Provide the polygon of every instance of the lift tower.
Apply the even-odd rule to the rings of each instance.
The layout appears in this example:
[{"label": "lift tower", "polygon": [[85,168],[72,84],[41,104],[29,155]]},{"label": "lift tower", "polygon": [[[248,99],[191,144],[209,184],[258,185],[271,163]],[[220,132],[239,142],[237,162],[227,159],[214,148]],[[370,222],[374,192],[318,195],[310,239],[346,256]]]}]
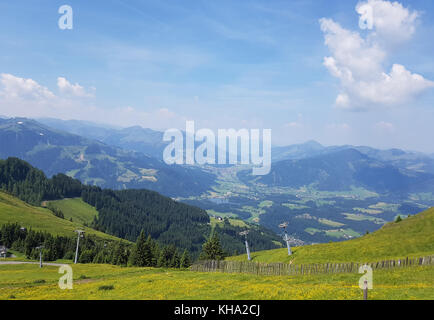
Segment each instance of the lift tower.
[{"label": "lift tower", "polygon": [[248,230],[238,233],[242,236],[245,236],[245,241],[246,249],[248,260],[249,261],[251,260],[250,251],[247,239],[247,235],[249,232],[249,230]]},{"label": "lift tower", "polygon": [[84,236],[85,231],[81,230],[75,230],[76,233],[77,231],[78,236],[77,241],[76,252],[75,257],[74,264],[77,264],[78,259],[79,245],[80,238],[83,238]]},{"label": "lift tower", "polygon": [[42,259],[42,249],[45,247],[42,245],[35,248],[35,249],[39,250],[40,256],[40,268],[44,267],[43,266]]},{"label": "lift tower", "polygon": [[291,256],[292,254],[290,244],[290,239],[287,233],[287,231],[286,229],[288,225],[288,222],[285,222],[281,224],[280,223],[279,228],[282,228],[284,231],[284,239],[287,244],[288,252],[288,256]]}]

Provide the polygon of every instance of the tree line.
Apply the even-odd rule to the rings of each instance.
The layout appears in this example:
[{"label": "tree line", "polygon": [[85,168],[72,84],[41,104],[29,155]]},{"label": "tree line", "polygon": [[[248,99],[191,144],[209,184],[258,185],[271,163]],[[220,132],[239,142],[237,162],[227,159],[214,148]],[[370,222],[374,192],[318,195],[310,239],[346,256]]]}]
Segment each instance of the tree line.
[{"label": "tree line", "polygon": [[[80,239],[78,258],[78,263],[99,263],[126,266],[151,267],[186,268],[191,265],[191,260],[189,252],[185,249],[181,255],[174,245],[161,246],[149,236],[146,237],[143,230],[134,245],[125,241],[104,241],[91,236],[86,236]],[[28,259],[39,259],[40,250],[42,250],[42,259],[45,261],[54,261],[59,259],[74,260],[77,241],[77,237],[54,236],[48,233],[26,229],[17,224],[5,224],[0,229],[0,243],[10,249],[24,253]]]},{"label": "tree line", "polygon": [[[189,252],[185,249],[181,255],[177,248],[173,245],[162,246],[149,235],[142,230],[135,244],[122,241],[104,241],[91,236],[86,236],[81,239],[78,254],[78,263],[99,263],[126,266],[149,267],[182,268],[187,268],[193,263]],[[54,236],[49,233],[31,230],[22,227],[18,224],[5,224],[0,229],[0,243],[8,248],[25,254],[28,259],[39,259],[40,249],[42,252],[42,259],[45,261],[54,261],[59,259],[72,260],[75,258],[75,254],[77,238],[72,237]],[[223,260],[226,256],[217,234],[213,233],[209,239],[203,244],[200,256],[200,260]]]}]

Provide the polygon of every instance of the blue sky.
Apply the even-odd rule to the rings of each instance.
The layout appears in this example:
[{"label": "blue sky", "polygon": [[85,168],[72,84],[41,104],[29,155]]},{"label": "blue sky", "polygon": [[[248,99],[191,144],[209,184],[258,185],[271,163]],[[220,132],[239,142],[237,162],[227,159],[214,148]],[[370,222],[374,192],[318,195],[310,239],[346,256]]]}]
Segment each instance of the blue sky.
[{"label": "blue sky", "polygon": [[[392,8],[389,1],[371,0],[377,18],[373,30],[360,30],[359,25],[358,1],[153,1],[123,0],[91,1],[27,1],[18,0],[0,2],[0,114],[11,116],[46,117],[89,120],[125,126],[136,125],[158,129],[184,126],[186,120],[195,120],[197,128],[273,128],[273,143],[277,145],[297,143],[312,139],[327,145],[338,144],[368,145],[382,148],[397,147],[434,153],[431,130],[434,117],[434,63],[433,58],[434,2],[421,0],[401,1],[402,7]],[[69,4],[74,11],[73,30],[58,29],[59,6]],[[363,46],[356,50],[344,45],[353,43]],[[345,76],[349,71],[352,75],[350,81]],[[328,66],[323,62],[330,57]],[[403,67],[393,69],[394,64]]]}]

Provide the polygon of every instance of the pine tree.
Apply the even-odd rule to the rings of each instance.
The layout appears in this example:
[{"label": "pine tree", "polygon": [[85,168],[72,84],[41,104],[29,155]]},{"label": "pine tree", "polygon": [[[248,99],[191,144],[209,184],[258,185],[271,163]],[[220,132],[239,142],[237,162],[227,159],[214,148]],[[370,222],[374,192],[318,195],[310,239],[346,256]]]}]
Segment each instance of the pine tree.
[{"label": "pine tree", "polygon": [[178,252],[175,246],[171,246],[171,254],[172,256],[170,262],[170,267],[175,268],[179,268],[180,266],[180,257]]},{"label": "pine tree", "polygon": [[158,267],[164,267],[166,268],[173,267],[174,260],[173,262],[174,254],[174,247],[170,246],[164,246],[160,252],[160,253],[157,264]]},{"label": "pine tree", "polygon": [[200,260],[222,260],[225,258],[225,254],[223,250],[219,239],[216,233],[214,233],[207,242],[204,243],[201,254],[200,255]]},{"label": "pine tree", "polygon": [[191,260],[189,252],[186,250],[185,249],[181,257],[180,262],[180,268],[186,268],[190,267],[191,263]]},{"label": "pine tree", "polygon": [[150,266],[152,265],[152,259],[153,257],[150,244],[151,244],[152,239],[151,241],[150,237],[146,238],[144,231],[142,230],[137,240],[136,245],[134,249],[134,255],[132,263],[133,265],[141,267]]}]

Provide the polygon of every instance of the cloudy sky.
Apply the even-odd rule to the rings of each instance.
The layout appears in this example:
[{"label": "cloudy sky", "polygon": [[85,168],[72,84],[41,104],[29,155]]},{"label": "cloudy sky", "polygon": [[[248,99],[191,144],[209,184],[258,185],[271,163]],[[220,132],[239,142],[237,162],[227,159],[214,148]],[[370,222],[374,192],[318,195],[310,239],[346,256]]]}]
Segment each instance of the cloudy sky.
[{"label": "cloudy sky", "polygon": [[[344,144],[368,145],[383,148],[397,147],[434,153],[433,133],[434,113],[434,2],[423,0],[392,2],[377,0],[352,1],[330,0],[261,1],[193,0],[178,1],[118,0],[95,1],[81,0],[51,0],[31,1],[0,1],[0,115],[88,120],[124,126],[139,125],[155,129],[184,128],[186,120],[194,120],[198,128],[272,128],[274,145],[298,143],[313,139],[327,145]],[[62,30],[58,27],[59,7],[66,4],[73,8],[73,30]]]}]

